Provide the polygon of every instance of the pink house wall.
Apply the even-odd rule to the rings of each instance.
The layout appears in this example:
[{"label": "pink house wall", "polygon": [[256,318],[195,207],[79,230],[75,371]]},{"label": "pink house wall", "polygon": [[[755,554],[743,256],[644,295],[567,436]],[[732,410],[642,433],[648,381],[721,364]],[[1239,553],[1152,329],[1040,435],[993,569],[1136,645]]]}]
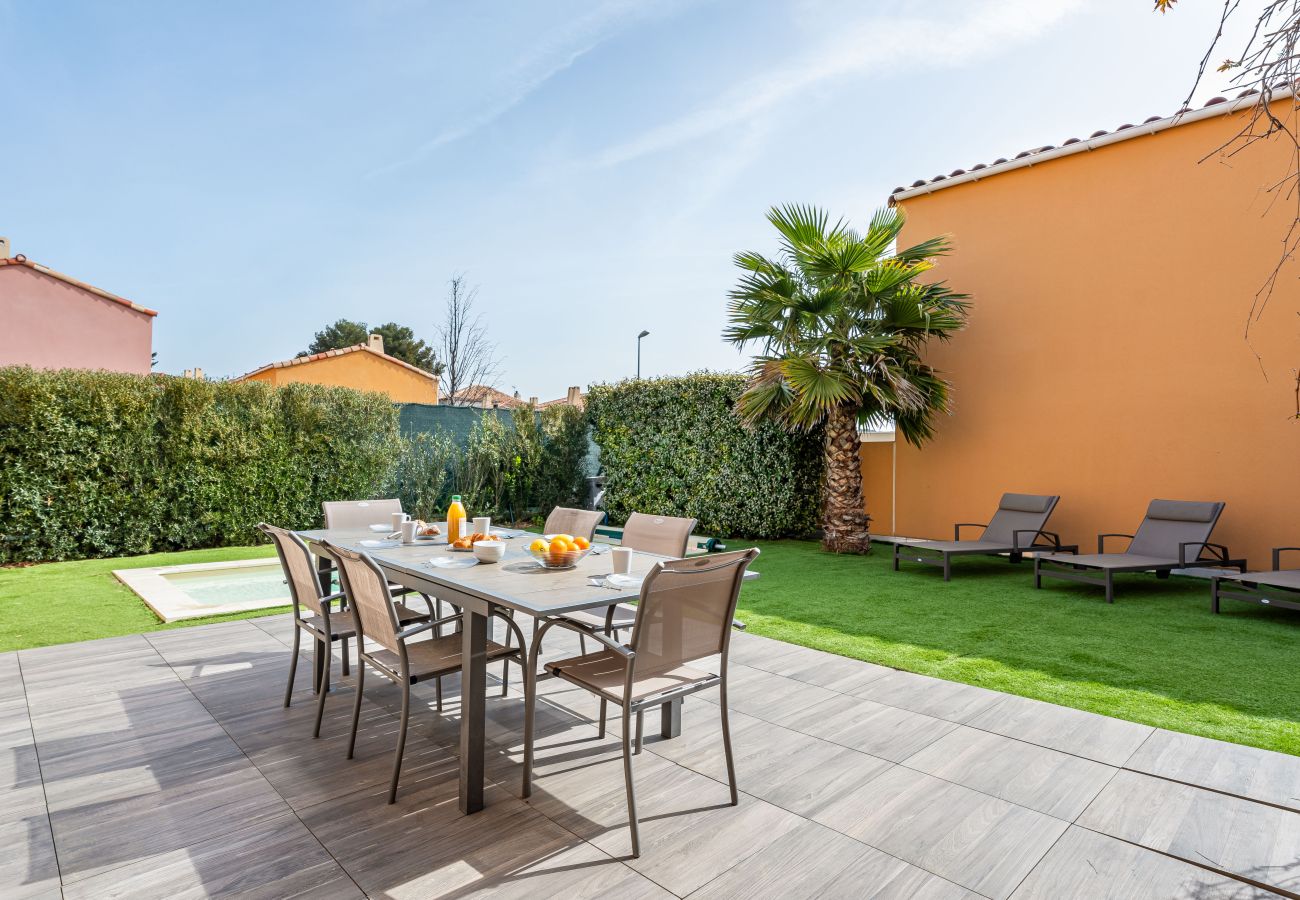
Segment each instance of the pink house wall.
[{"label": "pink house wall", "polygon": [[143,374],[151,371],[152,316],[22,265],[0,266],[0,365],[26,365],[44,369],[67,368],[96,369]]}]

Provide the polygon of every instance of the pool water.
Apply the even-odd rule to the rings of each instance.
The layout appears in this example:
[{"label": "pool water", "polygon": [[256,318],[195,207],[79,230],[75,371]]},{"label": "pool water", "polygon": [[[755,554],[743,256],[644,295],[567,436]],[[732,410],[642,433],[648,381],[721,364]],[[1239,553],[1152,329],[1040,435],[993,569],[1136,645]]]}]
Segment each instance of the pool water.
[{"label": "pool water", "polygon": [[261,606],[288,605],[291,601],[290,591],[278,560],[272,560],[262,565],[216,570],[181,572],[162,574],[163,579],[200,605],[211,607],[248,604],[251,609]]}]

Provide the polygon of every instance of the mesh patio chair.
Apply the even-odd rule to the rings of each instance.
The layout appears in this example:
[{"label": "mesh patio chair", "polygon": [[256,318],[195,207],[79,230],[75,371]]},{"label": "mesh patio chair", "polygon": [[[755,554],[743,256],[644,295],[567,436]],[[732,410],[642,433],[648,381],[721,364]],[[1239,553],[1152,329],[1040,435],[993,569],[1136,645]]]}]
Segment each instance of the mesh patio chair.
[{"label": "mesh patio chair", "polygon": [[[1152,572],[1160,579],[1168,578],[1173,569],[1203,566],[1246,569],[1246,560],[1230,558],[1228,547],[1208,541],[1225,506],[1223,502],[1156,500],[1150,502],[1144,518],[1135,534],[1106,533],[1098,535],[1098,553],[1082,555],[1052,554],[1035,556],[1035,588],[1042,588],[1042,578],[1056,578],[1103,586],[1107,603],[1114,603],[1114,574]],[[1106,538],[1129,538],[1130,542],[1125,552],[1105,553]]]},{"label": "mesh patio chair", "polygon": [[1218,614],[1221,610],[1221,600],[1228,599],[1296,610],[1300,610],[1300,568],[1281,569],[1281,561],[1283,552],[1300,552],[1300,547],[1277,547],[1272,549],[1272,570],[1259,572],[1226,573],[1212,577],[1212,612]]},{"label": "mesh patio chair", "polygon": [[[644,579],[630,641],[626,646],[601,633],[585,632],[602,646],[600,650],[545,664],[546,673],[595,694],[600,700],[602,730],[608,703],[615,703],[621,708],[623,760],[633,857],[639,856],[639,839],[632,768],[631,717],[636,714],[639,745],[643,711],[709,688],[718,687],[722,735],[729,780],[731,805],[739,803],[729,728],[727,701],[727,665],[731,625],[744,572],[760,551],[756,549],[658,562]],[[561,617],[543,622],[535,635],[525,674],[525,716],[523,797],[531,795],[537,659],[546,631],[557,627],[584,633],[584,629]],[[691,666],[695,662],[721,654],[717,674]]]},{"label": "mesh patio chair", "polygon": [[[690,537],[697,523],[697,519],[648,515],[633,511],[624,527],[620,545],[636,551],[675,558],[686,557]],[[567,619],[583,626],[616,635],[622,630],[632,627],[636,613],[635,608],[628,604],[615,604],[606,608],[588,611],[577,611],[564,615]],[[581,647],[585,653],[585,638]]]},{"label": "mesh patio chair", "polygon": [[[326,542],[323,547],[337,562],[343,589],[352,610],[359,655],[356,691],[347,759],[353,758],[363,696],[365,668],[367,663],[381,675],[402,687],[401,717],[388,803],[395,802],[409,720],[411,686],[417,683],[460,672],[462,637],[456,633],[440,637],[434,629],[455,616],[405,626],[395,614],[395,607],[388,598],[387,583],[383,572],[369,555],[344,549]],[[487,641],[487,660],[507,658],[523,666],[523,651]],[[523,635],[513,621],[506,620],[523,648]],[[410,641],[424,632],[434,632],[428,640]],[[367,639],[378,647],[366,650]]]},{"label": "mesh patio chair", "polygon": [[[294,636],[292,654],[284,705],[290,707],[297,663],[299,659],[302,633],[306,632],[315,642],[315,653],[325,661],[319,679],[312,687],[317,695],[317,710],[313,736],[319,738],[325,697],[328,692],[332,662],[331,646],[334,641],[342,642],[342,675],[350,674],[346,640],[356,635],[351,618],[341,609],[331,612],[331,604],[344,601],[343,592],[324,594],[317,578],[310,551],[305,543],[293,532],[261,522],[257,527],[272,539],[288,584],[293,602]],[[428,598],[424,598],[429,607],[428,615],[391,601],[391,591],[389,603],[397,620],[403,624],[426,622],[433,618],[433,608]]]},{"label": "mesh patio chair", "polygon": [[587,510],[559,507],[555,507],[548,516],[543,527],[543,535],[567,534],[577,537],[582,537],[589,541],[593,539],[596,527],[606,519],[606,512],[599,510]]},{"label": "mesh patio chair", "polygon": [[[901,560],[943,568],[944,581],[950,581],[952,560],[956,556],[976,555],[985,556],[1007,556],[1012,563],[1020,563],[1026,552],[1077,552],[1077,545],[1061,545],[1059,535],[1044,529],[1059,500],[1059,496],[1004,493],[989,524],[957,523],[954,527],[954,540],[895,543],[893,550],[893,569],[898,572]],[[984,528],[977,540],[961,540],[962,527]],[[1038,544],[1040,538],[1047,540],[1049,544]]]}]

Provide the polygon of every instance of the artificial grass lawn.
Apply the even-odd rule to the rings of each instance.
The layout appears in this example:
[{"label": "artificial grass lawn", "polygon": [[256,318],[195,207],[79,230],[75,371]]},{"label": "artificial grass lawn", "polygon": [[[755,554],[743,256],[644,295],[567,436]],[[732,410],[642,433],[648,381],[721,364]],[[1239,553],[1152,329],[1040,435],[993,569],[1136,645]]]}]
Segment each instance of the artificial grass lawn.
[{"label": "artificial grass lawn", "polygon": [[239,547],[156,554],[124,558],[49,563],[25,567],[0,569],[0,652],[251,617],[270,614],[278,610],[271,609],[186,620],[163,625],[146,605],[111,574],[114,569],[120,569],[273,557],[275,549],[269,546]]},{"label": "artificial grass lawn", "polygon": [[868,557],[834,556],[810,542],[764,542],[754,567],[762,576],[741,589],[739,616],[754,633],[876,663],[1160,727],[1300,755],[1300,680],[1293,675],[1300,644],[1300,612],[1225,601],[1223,614],[1211,614],[1208,581],[1184,577],[1158,581],[1153,575],[1118,576],[1114,605],[1105,604],[1102,589],[1045,579],[1042,591],[1033,588],[1032,564],[980,558],[955,560],[953,580],[945,585],[939,569],[911,565],[893,573],[889,548],[880,544]]},{"label": "artificial grass lawn", "polygon": [[[755,567],[762,575],[742,589],[739,615],[755,633],[885,665],[1162,727],[1300,755],[1300,680],[1291,676],[1300,646],[1300,613],[1229,602],[1219,617],[1209,613],[1209,583],[1197,579],[1120,576],[1115,605],[1105,605],[1101,590],[1058,581],[1034,591],[1031,563],[1014,566],[998,560],[955,560],[953,581],[945,584],[938,569],[909,566],[894,574],[887,547],[877,547],[869,557],[826,555],[813,541],[766,541]],[[270,546],[208,550],[0,569],[0,651],[135,633],[270,614],[264,610],[165,625],[110,573],[115,569],[274,556]]]}]

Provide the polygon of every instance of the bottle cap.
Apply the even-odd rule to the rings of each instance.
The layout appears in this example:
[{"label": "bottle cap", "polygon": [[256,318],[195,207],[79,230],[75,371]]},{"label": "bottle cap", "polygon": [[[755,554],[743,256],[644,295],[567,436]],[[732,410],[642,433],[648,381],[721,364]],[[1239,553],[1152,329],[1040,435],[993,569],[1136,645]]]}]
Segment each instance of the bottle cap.
[{"label": "bottle cap", "polygon": [[460,502],[461,500],[461,495],[457,494],[453,494],[451,498],[453,502]]}]

